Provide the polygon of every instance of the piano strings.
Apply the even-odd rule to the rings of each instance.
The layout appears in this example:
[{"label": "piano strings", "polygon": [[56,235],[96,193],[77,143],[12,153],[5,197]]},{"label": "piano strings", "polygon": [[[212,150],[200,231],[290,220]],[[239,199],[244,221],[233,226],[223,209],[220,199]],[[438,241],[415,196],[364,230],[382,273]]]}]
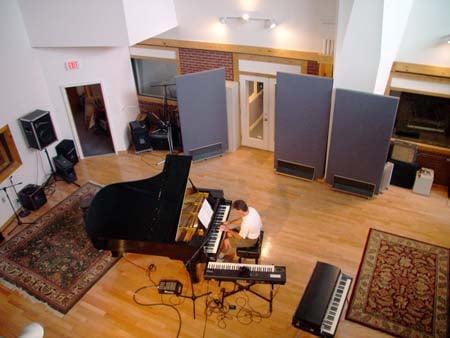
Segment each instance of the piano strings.
[{"label": "piano strings", "polygon": [[189,190],[187,190],[183,201],[183,205],[181,213],[178,227],[175,240],[177,242],[190,242],[192,239],[198,228],[198,220],[197,216],[200,208],[204,200],[208,197],[208,193],[199,192],[193,193]]}]

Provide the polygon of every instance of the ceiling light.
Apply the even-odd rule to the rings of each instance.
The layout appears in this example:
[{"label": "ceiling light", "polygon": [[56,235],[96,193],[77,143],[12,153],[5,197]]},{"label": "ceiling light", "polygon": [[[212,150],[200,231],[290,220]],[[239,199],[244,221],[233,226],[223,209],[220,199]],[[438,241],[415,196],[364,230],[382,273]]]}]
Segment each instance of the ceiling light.
[{"label": "ceiling light", "polygon": [[278,24],[274,19],[266,18],[250,17],[249,13],[245,13],[241,16],[237,17],[233,16],[229,16],[219,17],[219,19],[220,23],[224,24],[228,24],[233,22],[234,21],[242,23],[243,22],[247,23],[248,22],[262,22],[264,23],[264,27],[268,29],[274,29]]}]

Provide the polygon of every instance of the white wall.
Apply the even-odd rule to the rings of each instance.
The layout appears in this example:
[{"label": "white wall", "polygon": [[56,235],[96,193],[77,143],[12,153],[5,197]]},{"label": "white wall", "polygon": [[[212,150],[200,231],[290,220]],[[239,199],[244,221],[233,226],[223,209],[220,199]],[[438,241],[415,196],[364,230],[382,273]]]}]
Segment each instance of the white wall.
[{"label": "white wall", "polygon": [[[380,58],[383,11],[383,0],[356,0],[353,4],[349,19],[346,25],[345,32],[342,43],[337,46],[334,69],[334,87],[364,91],[373,92]],[[345,21],[339,24],[345,25]]]},{"label": "white wall", "polygon": [[177,24],[173,0],[37,0],[19,0],[32,47],[99,47],[131,45],[161,33],[176,26]]},{"label": "white wall", "polygon": [[122,0],[123,4],[127,28],[129,45],[133,45],[144,40],[166,31],[177,26],[177,20],[173,0]]},{"label": "white wall", "polygon": [[442,38],[450,33],[450,0],[415,0],[411,10],[409,19],[396,61],[450,67],[450,45]]},{"label": "white wall", "polygon": [[337,10],[337,25],[336,30],[335,53],[335,58],[339,58],[339,54],[342,49],[344,38],[347,31],[348,24],[352,10],[353,6],[354,0],[339,0]]},{"label": "white wall", "polygon": [[122,0],[19,0],[20,5],[32,47],[76,47],[99,46],[123,46],[128,44],[128,39]]},{"label": "white wall", "polygon": [[[120,151],[126,150],[129,146],[128,131],[128,123],[136,118],[138,109],[137,96],[132,72],[128,47],[116,47],[102,48],[40,48],[36,51],[41,63],[46,80],[51,100],[54,104],[55,112],[54,116],[60,129],[60,137],[73,139],[73,136],[63,95],[62,87],[72,86],[80,84],[93,83],[102,83],[102,88],[115,150]],[[80,65],[80,69],[69,71],[64,67],[67,60],[77,60]]]},{"label": "white wall", "polygon": [[[40,151],[29,149],[17,120],[21,116],[36,109],[48,110],[53,112],[53,107],[50,101],[45,80],[34,50],[30,46],[19,8],[16,0],[0,1],[0,44],[2,48],[0,53],[1,57],[0,70],[1,77],[0,84],[0,126],[9,125],[23,164],[12,174],[15,182],[23,181],[23,185],[19,186],[19,190],[27,184],[41,184],[44,179],[43,167],[49,173],[49,169],[44,155],[44,161],[40,160]],[[0,191],[0,228],[12,214],[9,204],[4,198],[4,193]],[[10,180],[0,181],[0,186],[6,185]],[[11,196],[15,196],[13,190],[9,190]]]},{"label": "white wall", "polygon": [[[335,38],[337,0],[229,0],[225,1],[213,0],[174,0],[178,23],[178,27],[160,35],[157,37],[166,38],[257,46],[263,46],[284,49],[320,52],[322,48],[322,39],[329,38]],[[279,26],[272,30],[265,28],[263,22],[251,22],[243,24],[236,21],[224,25],[219,22],[219,17],[226,16],[240,16],[244,13],[248,13],[252,16],[259,17],[272,18],[279,22]]]},{"label": "white wall", "polygon": [[404,33],[408,20],[412,6],[414,0],[384,0],[383,13],[382,35],[381,42],[381,49],[379,65],[375,84],[374,93],[382,95],[384,94],[391,70],[393,62],[396,60],[397,55]]}]

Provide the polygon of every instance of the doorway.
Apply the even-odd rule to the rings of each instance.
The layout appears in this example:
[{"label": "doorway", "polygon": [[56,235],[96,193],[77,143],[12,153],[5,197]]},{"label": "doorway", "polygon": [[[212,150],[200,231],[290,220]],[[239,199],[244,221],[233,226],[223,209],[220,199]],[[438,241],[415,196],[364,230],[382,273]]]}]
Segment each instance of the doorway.
[{"label": "doorway", "polygon": [[109,122],[102,90],[100,83],[78,86],[66,87],[65,90],[70,107],[75,136],[75,139],[82,157],[96,156],[115,153],[115,151],[111,135]]},{"label": "doorway", "polygon": [[241,121],[242,145],[270,151],[274,151],[274,135],[275,113],[275,92],[276,78],[248,75],[240,75],[240,89],[241,111]]}]

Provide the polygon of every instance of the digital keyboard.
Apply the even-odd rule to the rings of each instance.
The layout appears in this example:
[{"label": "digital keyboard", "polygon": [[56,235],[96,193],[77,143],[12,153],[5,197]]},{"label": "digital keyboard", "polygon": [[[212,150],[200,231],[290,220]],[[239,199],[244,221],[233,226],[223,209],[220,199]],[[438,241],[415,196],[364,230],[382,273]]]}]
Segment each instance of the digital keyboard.
[{"label": "digital keyboard", "polygon": [[322,323],[321,330],[322,335],[334,337],[337,327],[344,305],[347,294],[348,294],[352,279],[348,276],[341,273],[339,277],[330,302],[329,303],[324,319]]},{"label": "digital keyboard", "polygon": [[230,212],[231,206],[231,201],[224,201],[224,203],[219,205],[218,209],[215,215],[213,220],[209,226],[210,228],[209,232],[211,232],[208,242],[204,247],[204,251],[210,259],[218,253],[223,235],[223,231],[220,229],[220,225],[227,220]]},{"label": "digital keyboard", "polygon": [[249,282],[275,284],[286,284],[286,268],[283,266],[250,264],[221,262],[209,262],[206,267],[204,277],[206,280],[213,279],[220,281],[234,281],[241,280]]},{"label": "digital keyboard", "polygon": [[296,327],[320,337],[334,337],[352,281],[351,277],[342,273],[339,268],[329,264],[321,262],[317,262],[313,272],[292,320],[292,324]]}]

